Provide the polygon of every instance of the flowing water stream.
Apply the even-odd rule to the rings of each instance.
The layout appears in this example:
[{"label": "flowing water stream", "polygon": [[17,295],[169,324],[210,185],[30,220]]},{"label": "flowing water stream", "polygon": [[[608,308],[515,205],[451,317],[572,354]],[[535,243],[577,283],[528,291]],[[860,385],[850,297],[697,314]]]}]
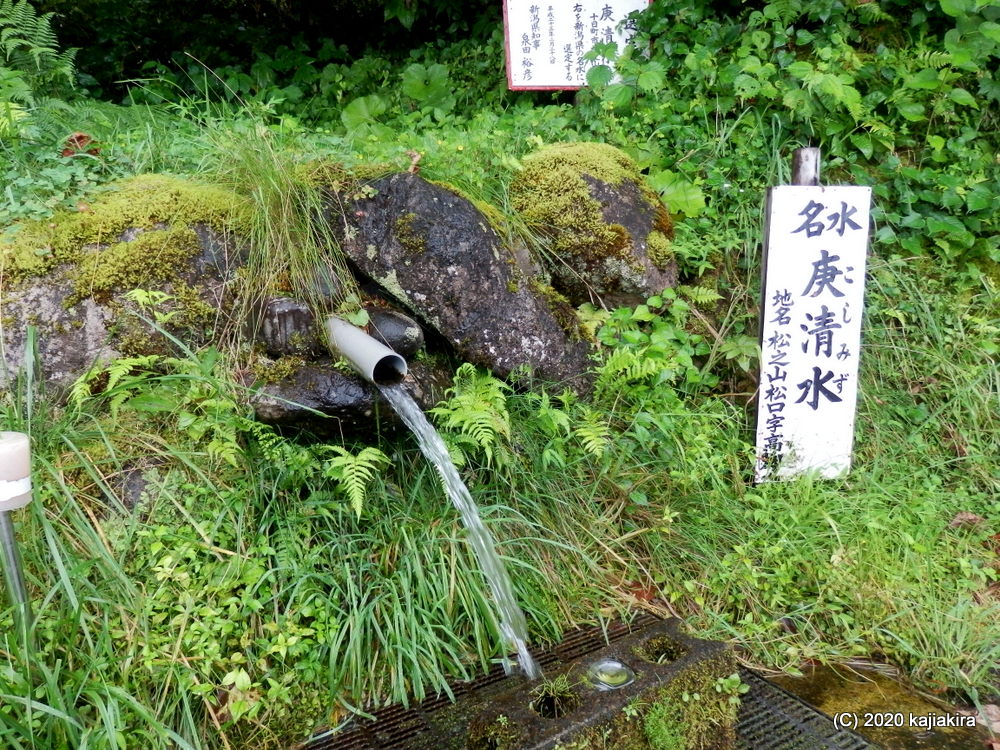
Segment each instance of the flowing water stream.
[{"label": "flowing water stream", "polygon": [[[496,551],[492,536],[484,525],[469,491],[461,479],[440,436],[419,407],[401,385],[378,385],[379,390],[407,426],[416,436],[422,453],[438,470],[447,494],[459,512],[483,573],[489,584],[497,611],[501,634],[517,652],[520,667],[527,677],[532,680],[541,676],[541,670],[527,648],[527,630],[525,618],[513,594],[511,583],[505,568]],[[505,663],[506,670],[510,672],[510,663]]]}]

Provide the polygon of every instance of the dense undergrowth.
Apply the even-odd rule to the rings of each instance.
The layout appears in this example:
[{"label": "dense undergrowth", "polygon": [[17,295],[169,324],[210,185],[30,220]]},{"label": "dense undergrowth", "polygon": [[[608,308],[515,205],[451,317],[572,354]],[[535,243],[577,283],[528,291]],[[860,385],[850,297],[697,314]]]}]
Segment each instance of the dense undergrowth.
[{"label": "dense undergrowth", "polygon": [[[295,42],[247,67],[158,69],[122,105],[75,96],[61,87],[73,62],[20,3],[0,5],[1,224],[12,233],[20,220],[42,219],[122,177],[147,172],[196,174],[242,190],[257,201],[260,262],[295,243],[305,204],[281,200],[302,187],[295,166],[323,155],[350,165],[382,163],[405,170],[417,150],[423,176],[455,185],[506,217],[511,237],[544,245],[511,216],[506,191],[523,155],[545,143],[577,139],[607,141],[630,152],[678,216],[675,250],[684,285],[633,310],[581,310],[601,344],[594,397],[584,402],[558,386],[505,384],[468,366],[459,367],[451,395],[433,413],[493,531],[538,644],[568,627],[646,607],[683,616],[695,632],[728,640],[751,662],[780,669],[863,656],[895,662],[921,686],[979,702],[999,693],[1000,456],[998,123],[1000,4],[973,0],[910,3],[758,2],[725,12],[688,0],[655,6],[640,19],[638,45],[618,57],[619,82],[598,66],[579,95],[513,94],[504,90],[500,33],[457,42],[434,41],[404,56],[362,56]],[[16,517],[36,619],[33,649],[18,643],[9,608],[0,613],[0,739],[11,748],[280,747],[365,706],[426,695],[490,665],[500,641],[487,590],[434,475],[408,437],[387,430],[372,444],[325,444],[284,437],[250,419],[249,390],[233,377],[241,353],[179,349],[175,356],[124,359],[75,389],[66,405],[50,402],[27,367],[0,403],[0,428],[30,432],[35,445],[36,501]],[[826,181],[873,185],[875,204],[854,468],[845,480],[752,485],[752,420],[761,203],[766,187],[786,180],[789,152],[806,143],[824,148]],[[93,139],[64,155],[65,138],[76,131]]]}]

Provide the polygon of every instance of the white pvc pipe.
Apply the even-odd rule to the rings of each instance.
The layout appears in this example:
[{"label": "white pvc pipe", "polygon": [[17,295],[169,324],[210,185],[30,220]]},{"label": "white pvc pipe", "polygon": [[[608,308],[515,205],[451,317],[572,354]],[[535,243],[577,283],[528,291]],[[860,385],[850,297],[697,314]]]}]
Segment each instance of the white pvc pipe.
[{"label": "white pvc pipe", "polygon": [[332,316],[326,319],[325,326],[331,348],[343,355],[362,376],[374,384],[391,385],[401,382],[407,374],[407,365],[405,359],[388,347],[373,338],[359,328],[338,318]]},{"label": "white pvc pipe", "polygon": [[28,435],[20,432],[0,432],[0,511],[11,511],[27,505],[31,499],[30,443]]},{"label": "white pvc pipe", "polygon": [[2,554],[3,572],[9,595],[14,606],[15,625],[26,645],[30,645],[32,616],[23,575],[22,564],[9,512],[26,506],[32,499],[30,448],[30,437],[24,433],[4,431],[0,433],[0,550]]}]

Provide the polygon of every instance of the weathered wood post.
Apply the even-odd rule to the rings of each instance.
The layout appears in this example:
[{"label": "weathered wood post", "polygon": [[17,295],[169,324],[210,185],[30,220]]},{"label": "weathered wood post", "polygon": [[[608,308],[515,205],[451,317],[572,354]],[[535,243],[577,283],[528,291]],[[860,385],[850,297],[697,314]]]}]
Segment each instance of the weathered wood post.
[{"label": "weathered wood post", "polygon": [[815,147],[804,147],[794,150],[792,160],[792,185],[803,186],[820,186],[820,149]]}]

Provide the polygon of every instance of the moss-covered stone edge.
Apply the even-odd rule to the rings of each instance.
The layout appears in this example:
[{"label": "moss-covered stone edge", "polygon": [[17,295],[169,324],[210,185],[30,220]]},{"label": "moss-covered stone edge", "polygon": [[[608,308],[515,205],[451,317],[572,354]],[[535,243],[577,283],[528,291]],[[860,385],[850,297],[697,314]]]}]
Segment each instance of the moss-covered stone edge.
[{"label": "moss-covered stone edge", "polygon": [[[170,175],[145,174],[118,181],[75,211],[59,211],[53,217],[20,223],[0,241],[0,259],[6,283],[13,285],[44,275],[61,265],[84,263],[85,278],[77,292],[78,297],[87,297],[87,289],[104,290],[114,283],[128,284],[135,278],[161,280],[176,275],[177,263],[190,258],[193,248],[193,226],[200,224],[224,233],[244,231],[251,215],[248,202],[236,193],[219,186]],[[130,242],[121,241],[126,230],[140,230],[139,235]]]},{"label": "moss-covered stone edge", "polygon": [[586,730],[571,741],[558,744],[555,750],[705,750],[730,750],[735,747],[738,703],[730,701],[730,696],[716,690],[715,686],[720,677],[737,671],[737,662],[730,651],[722,651],[685,668],[662,687],[649,691],[633,701],[610,722]]},{"label": "moss-covered stone edge", "polygon": [[[635,164],[627,154],[608,144],[593,142],[572,142],[552,144],[524,157],[522,161],[523,169],[511,184],[511,204],[525,221],[549,239],[551,251],[569,264],[582,281],[599,291],[617,274],[643,273],[641,266],[633,268],[632,247],[635,240],[623,226],[605,221],[601,204],[593,195],[585,177],[618,187],[627,182],[634,184],[654,213],[651,230],[646,239],[647,256],[652,264],[662,270],[668,270],[674,259],[671,243],[673,224],[669,213],[657,194],[648,185]],[[567,272],[555,266],[553,273],[565,280]]]}]

